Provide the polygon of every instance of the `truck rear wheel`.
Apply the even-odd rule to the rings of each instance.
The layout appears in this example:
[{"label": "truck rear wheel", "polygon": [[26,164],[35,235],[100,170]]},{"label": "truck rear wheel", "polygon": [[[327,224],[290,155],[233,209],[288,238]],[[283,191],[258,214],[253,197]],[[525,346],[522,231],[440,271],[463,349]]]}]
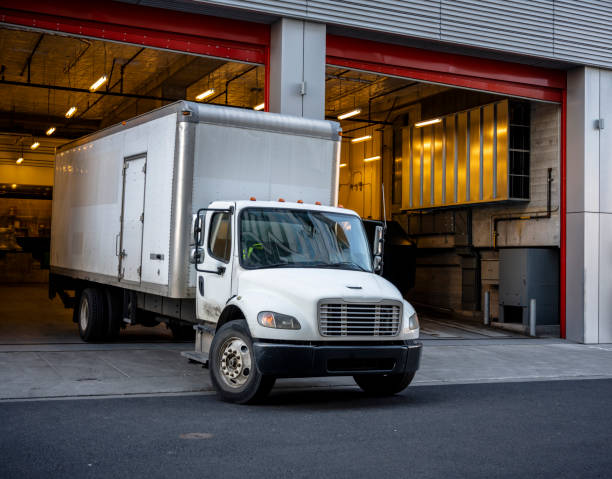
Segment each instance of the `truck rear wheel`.
[{"label": "truck rear wheel", "polygon": [[365,392],[370,395],[377,396],[389,396],[400,392],[406,388],[411,382],[415,376],[415,372],[408,372],[401,374],[375,375],[355,375],[354,379],[358,386]]},{"label": "truck rear wheel", "polygon": [[110,288],[107,288],[104,295],[106,300],[106,304],[107,326],[104,332],[104,339],[110,341],[114,341],[118,338],[123,318],[123,309],[122,298],[120,292],[117,292]]},{"label": "truck rear wheel", "polygon": [[255,363],[252,340],[245,320],[234,320],[225,324],[216,332],[211,345],[209,361],[212,382],[220,398],[225,401],[242,404],[255,402],[266,396],[273,386],[275,381],[274,377],[262,375],[258,370]]},{"label": "truck rear wheel", "polygon": [[86,288],[81,292],[77,315],[79,332],[82,339],[87,342],[95,342],[103,340],[107,331],[106,302],[106,298],[102,290],[95,288]]}]

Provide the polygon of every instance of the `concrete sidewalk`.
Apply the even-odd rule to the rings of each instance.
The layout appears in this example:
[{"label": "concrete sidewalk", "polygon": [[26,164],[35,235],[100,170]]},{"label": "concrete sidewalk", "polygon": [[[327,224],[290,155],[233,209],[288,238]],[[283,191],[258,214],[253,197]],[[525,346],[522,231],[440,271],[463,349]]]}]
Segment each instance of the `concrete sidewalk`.
[{"label": "concrete sidewalk", "polygon": [[[0,400],[36,398],[102,396],[206,392],[212,391],[208,370],[181,357],[180,351],[189,349],[190,344],[132,344],[127,348],[120,345],[70,345],[60,346],[14,346],[0,350]],[[445,342],[426,339],[421,368],[412,385],[446,384],[602,378],[612,378],[612,345],[588,346],[559,341],[539,340],[490,340]],[[277,387],[294,388],[333,387],[355,387],[352,378],[287,379],[278,381]]]},{"label": "concrete sidewalk", "polygon": [[[71,321],[71,311],[64,309],[58,299],[48,301],[45,285],[9,286],[0,287],[0,400],[14,400],[34,398],[90,397],[131,395],[203,393],[212,391],[208,370],[181,357],[180,352],[193,348],[192,343],[175,343],[165,326],[154,328],[131,327],[122,332],[118,342],[110,344],[85,344],[78,336],[76,325]],[[419,385],[612,377],[612,345],[587,346],[554,339],[531,339],[512,333],[489,329],[472,324],[424,319],[424,349],[421,368],[412,384]],[[296,388],[331,387],[356,387],[351,377],[279,380],[276,387]]]}]

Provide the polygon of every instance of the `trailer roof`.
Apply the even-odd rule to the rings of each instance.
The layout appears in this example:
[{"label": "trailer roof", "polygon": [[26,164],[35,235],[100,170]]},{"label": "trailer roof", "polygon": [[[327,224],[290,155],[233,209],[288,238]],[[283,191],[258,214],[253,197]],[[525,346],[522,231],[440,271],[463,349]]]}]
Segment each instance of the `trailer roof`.
[{"label": "trailer roof", "polygon": [[178,114],[178,121],[224,125],[241,128],[260,130],[339,141],[341,129],[339,123],[333,121],[310,119],[287,115],[223,106],[214,105],[185,101],[178,101],[106,128],[68,143],[57,149],[57,152],[65,151],[75,147],[145,123],[152,120],[173,114]]}]

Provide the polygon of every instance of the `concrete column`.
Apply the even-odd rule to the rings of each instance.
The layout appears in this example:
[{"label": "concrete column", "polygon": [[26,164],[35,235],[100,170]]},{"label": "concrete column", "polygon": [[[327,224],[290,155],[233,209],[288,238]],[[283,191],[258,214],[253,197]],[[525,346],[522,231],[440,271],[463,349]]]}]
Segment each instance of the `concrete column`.
[{"label": "concrete column", "polygon": [[272,25],[271,36],[270,65],[270,111],[280,113],[317,119],[324,119],[325,95],[325,69],[326,29],[325,25],[297,20],[283,18]]},{"label": "concrete column", "polygon": [[[612,165],[610,159],[612,152],[612,72],[588,67],[581,67],[568,72],[567,147],[567,242],[566,315],[568,339],[586,343],[612,342]],[[597,122],[604,119],[604,130]]]}]

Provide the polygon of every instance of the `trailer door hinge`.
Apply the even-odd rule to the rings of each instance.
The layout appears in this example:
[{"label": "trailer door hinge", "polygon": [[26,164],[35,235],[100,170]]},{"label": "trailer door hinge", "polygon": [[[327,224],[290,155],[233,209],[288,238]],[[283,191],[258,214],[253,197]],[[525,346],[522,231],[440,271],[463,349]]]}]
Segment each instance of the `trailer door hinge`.
[{"label": "trailer door hinge", "polygon": [[137,272],[140,277],[141,275],[142,269],[140,265],[137,269]]},{"label": "trailer door hinge", "polygon": [[146,173],[146,163],[145,163],[142,168],[142,172],[145,173]]},{"label": "trailer door hinge", "polygon": [[140,216],[140,222],[144,222],[144,211]]}]

